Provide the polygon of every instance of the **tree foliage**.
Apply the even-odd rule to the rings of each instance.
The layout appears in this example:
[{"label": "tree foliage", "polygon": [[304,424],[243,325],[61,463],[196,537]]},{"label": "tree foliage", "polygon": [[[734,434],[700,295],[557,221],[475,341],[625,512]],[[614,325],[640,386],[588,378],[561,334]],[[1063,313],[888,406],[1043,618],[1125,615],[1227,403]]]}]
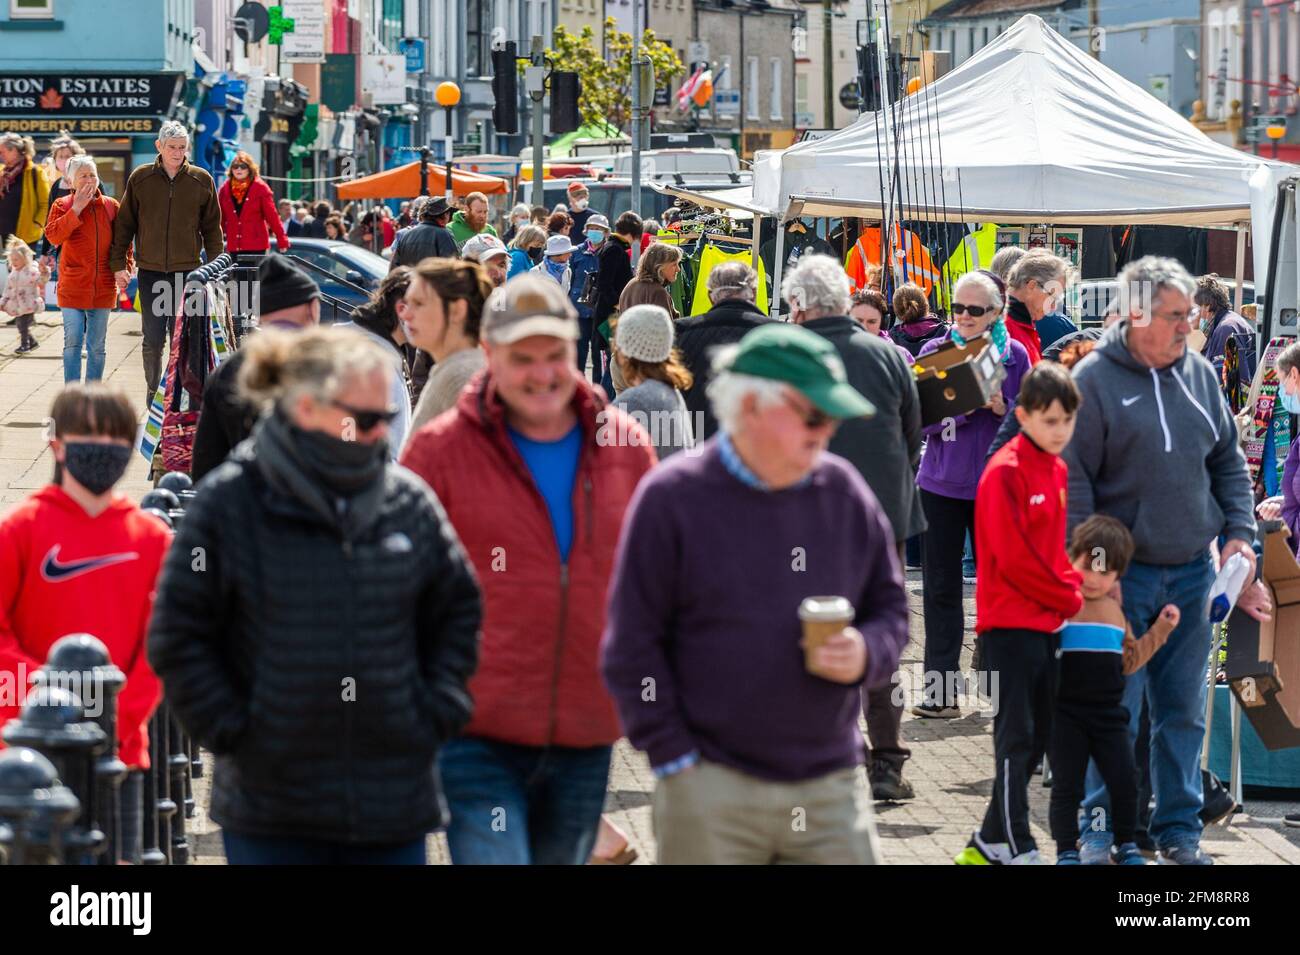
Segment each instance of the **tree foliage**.
[{"label": "tree foliage", "polygon": [[[545,51],[555,70],[575,72],[580,75],[582,92],[578,103],[583,125],[611,124],[625,131],[630,129],[633,108],[631,103],[633,36],[615,29],[616,21],[611,17],[605,20],[606,50],[602,50],[591,27],[586,25],[579,34],[573,34],[562,25],[555,28],[551,48]],[[643,32],[642,51],[653,63],[656,84],[661,87],[685,73],[685,67],[671,46],[657,39],[652,29]],[[645,91],[646,102],[652,101],[653,91]]]}]

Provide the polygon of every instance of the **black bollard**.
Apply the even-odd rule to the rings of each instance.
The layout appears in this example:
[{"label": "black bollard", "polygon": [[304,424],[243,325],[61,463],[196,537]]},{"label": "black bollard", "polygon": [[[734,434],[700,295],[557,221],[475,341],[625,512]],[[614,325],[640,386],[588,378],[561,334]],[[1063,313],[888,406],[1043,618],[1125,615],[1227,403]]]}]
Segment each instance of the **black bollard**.
[{"label": "black bollard", "polygon": [[194,489],[179,491],[177,495],[180,505],[183,510],[188,508],[194,499],[197,493]]},{"label": "black bollard", "polygon": [[166,766],[160,769],[155,757],[155,744],[153,738],[156,729],[155,722],[151,720],[148,730],[150,742],[150,765],[144,773],[142,782],[141,865],[163,865],[167,863],[167,857],[160,847],[158,805],[159,777],[166,774]]},{"label": "black bollard", "polygon": [[167,490],[174,494],[179,495],[184,492],[189,491],[193,488],[193,482],[189,475],[183,472],[173,471],[165,474],[160,478],[157,484],[157,489]]},{"label": "black bollard", "polygon": [[151,769],[153,773],[152,780],[155,809],[154,814],[156,825],[155,846],[162,855],[166,864],[172,864],[172,846],[171,831],[172,821],[177,811],[177,806],[170,796],[170,781],[171,775],[168,754],[169,735],[167,731],[167,717],[164,704],[160,704],[151,719],[149,728]]},{"label": "black bollard", "polygon": [[94,864],[96,856],[106,850],[106,836],[96,816],[95,759],[107,749],[107,739],[103,730],[93,722],[85,721],[81,701],[73,692],[58,686],[37,685],[27,695],[19,718],[9,722],[0,734],[7,746],[24,747],[36,750],[51,761],[58,777],[78,799],[81,810],[64,837],[64,862],[69,865]]},{"label": "black bollard", "polygon": [[167,730],[169,739],[170,795],[178,809],[172,817],[171,834],[171,864],[176,865],[187,865],[189,854],[189,846],[184,819],[193,812],[187,812],[185,804],[188,772],[190,760],[183,747],[183,733],[178,722],[167,707]]},{"label": "black bollard", "polygon": [[154,488],[141,497],[140,508],[146,510],[154,508],[167,513],[180,508],[180,501],[174,492],[163,488]]},{"label": "black bollard", "polygon": [[145,508],[141,511],[159,520],[163,523],[170,529],[174,529],[174,525],[168,512],[157,508]]},{"label": "black bollard", "polygon": [[81,698],[87,716],[104,731],[107,746],[97,759],[95,769],[96,788],[95,801],[97,818],[107,838],[107,848],[97,859],[100,865],[117,865],[120,860],[121,837],[120,787],[128,769],[118,756],[117,714],[116,697],[125,682],[125,675],[113,664],[104,644],[91,634],[65,635],[52,645],[46,665],[35,675],[41,684],[73,689]]},{"label": "black bollard", "polygon": [[80,806],[76,798],[68,788],[60,784],[53,764],[36,750],[18,747],[0,751],[0,827],[7,827],[10,831],[6,838],[9,845],[9,864],[56,865],[61,861],[63,829],[79,814]]}]

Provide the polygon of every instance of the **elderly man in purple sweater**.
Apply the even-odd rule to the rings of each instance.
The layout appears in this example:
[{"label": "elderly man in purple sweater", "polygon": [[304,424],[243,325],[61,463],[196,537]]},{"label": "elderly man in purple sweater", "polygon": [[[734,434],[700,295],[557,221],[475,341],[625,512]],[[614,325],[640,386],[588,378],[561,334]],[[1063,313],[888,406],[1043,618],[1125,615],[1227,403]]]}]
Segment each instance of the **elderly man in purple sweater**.
[{"label": "elderly man in purple sweater", "polygon": [[[675,456],[643,479],[627,511],[615,564],[603,653],[603,672],[631,743],[647,753],[657,778],[653,816],[660,863],[871,863],[879,861],[870,801],[857,769],[864,755],[857,714],[861,688],[888,682],[907,639],[907,602],[892,530],[873,494],[851,464],[825,451],[838,420],[872,414],[872,406],[846,382],[841,359],[827,340],[795,325],[774,324],[760,327],[717,355],[709,396],[722,429],[695,454]],[[798,610],[805,597],[844,596],[854,607],[852,623],[804,659]]]}]

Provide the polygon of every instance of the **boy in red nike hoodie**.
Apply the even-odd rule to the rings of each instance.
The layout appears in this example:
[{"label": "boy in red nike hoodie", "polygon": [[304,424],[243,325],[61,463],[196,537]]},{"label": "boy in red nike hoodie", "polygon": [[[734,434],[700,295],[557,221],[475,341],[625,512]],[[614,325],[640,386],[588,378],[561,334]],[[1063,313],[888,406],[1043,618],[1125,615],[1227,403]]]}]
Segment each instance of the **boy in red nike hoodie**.
[{"label": "boy in red nike hoodie", "polygon": [[100,638],[127,679],[118,698],[119,757],[132,771],[123,785],[123,856],[132,862],[139,854],[140,771],[149,766],[147,723],[160,698],[160,684],[147,663],[144,645],[157,577],[172,533],[112,489],[130,462],[136,434],[136,416],[125,394],[98,383],[69,385],[55,400],[51,413],[54,435],[50,443],[56,462],[54,480],[0,518],[0,725],[17,716],[31,676],[46,660],[51,645],[66,634],[85,632]]},{"label": "boy in red nike hoodie", "polygon": [[960,864],[1041,864],[1028,822],[1027,785],[1032,770],[1045,751],[1051,715],[1057,632],[1081,608],[1081,575],[1071,565],[1065,549],[1068,469],[1059,455],[1072,437],[1080,395],[1068,371],[1054,363],[1039,363],[1023,379],[1015,412],[1023,432],[992,455],[979,482],[976,499],[977,623],[986,666],[997,682],[991,685],[998,705],[994,720],[995,779],[992,797],[981,828],[956,860]]}]

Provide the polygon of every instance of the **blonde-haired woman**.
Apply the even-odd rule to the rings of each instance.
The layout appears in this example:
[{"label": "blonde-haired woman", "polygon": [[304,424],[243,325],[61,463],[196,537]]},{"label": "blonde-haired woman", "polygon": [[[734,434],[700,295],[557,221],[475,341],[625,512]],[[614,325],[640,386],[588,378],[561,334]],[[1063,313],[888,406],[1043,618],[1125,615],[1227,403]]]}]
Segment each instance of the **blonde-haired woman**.
[{"label": "blonde-haired woman", "polygon": [[[252,437],[204,480],[165,563],[153,609],[147,654],[187,732],[217,755],[211,815],[222,826],[227,858],[232,864],[424,864],[426,835],[446,823],[434,765],[440,745],[458,733],[471,713],[466,683],[476,666],[481,607],[478,585],[454,530],[425,482],[390,462],[386,449],[392,363],[380,346],[344,329],[318,328],[291,333],[268,328],[248,340],[238,382],[243,394],[266,409]],[[204,567],[195,567],[192,554],[205,554]]]},{"label": "blonde-haired woman", "polygon": [[510,264],[506,280],[529,271],[542,262],[548,233],[541,226],[530,224],[519,228],[510,246]]}]

